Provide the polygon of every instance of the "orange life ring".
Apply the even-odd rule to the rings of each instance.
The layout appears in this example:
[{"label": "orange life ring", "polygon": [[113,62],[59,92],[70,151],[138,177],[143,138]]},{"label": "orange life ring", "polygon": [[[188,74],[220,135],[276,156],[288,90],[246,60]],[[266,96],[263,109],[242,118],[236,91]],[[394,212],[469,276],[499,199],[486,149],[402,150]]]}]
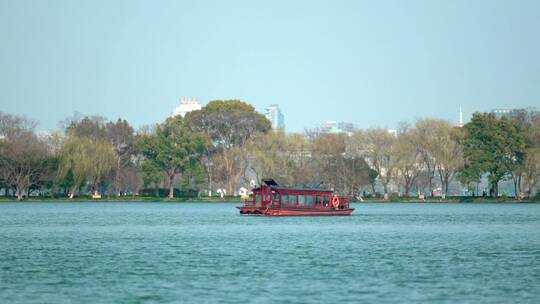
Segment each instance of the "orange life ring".
[{"label": "orange life ring", "polygon": [[334,196],[332,200],[332,203],[333,207],[337,209],[340,203],[339,198],[338,196]]}]

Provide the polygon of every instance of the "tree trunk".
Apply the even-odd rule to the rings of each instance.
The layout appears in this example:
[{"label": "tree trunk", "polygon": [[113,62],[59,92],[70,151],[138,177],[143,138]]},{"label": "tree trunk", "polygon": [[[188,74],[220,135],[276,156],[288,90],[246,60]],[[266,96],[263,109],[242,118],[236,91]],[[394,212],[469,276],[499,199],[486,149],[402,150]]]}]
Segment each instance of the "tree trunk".
[{"label": "tree trunk", "polygon": [[169,199],[173,199],[174,197],[174,182],[175,172],[174,170],[170,170],[168,174],[168,176],[169,182],[168,180],[169,190],[168,197]]},{"label": "tree trunk", "polygon": [[22,200],[24,197],[25,192],[28,193],[30,183],[26,180],[29,178],[23,177],[17,179],[16,186],[17,200]]},{"label": "tree trunk", "polygon": [[231,178],[230,177],[228,181],[227,194],[230,195],[234,195],[235,181]]},{"label": "tree trunk", "polygon": [[521,197],[521,186],[520,188],[521,180],[521,174],[517,176],[516,176],[513,174],[512,173],[514,187],[515,193],[515,198],[519,200]]},{"label": "tree trunk", "polygon": [[445,173],[443,189],[443,193],[442,198],[445,199],[448,194],[449,184],[449,178],[447,174]]},{"label": "tree trunk", "polygon": [[384,183],[383,185],[384,191],[384,200],[388,200],[388,183]]},{"label": "tree trunk", "polygon": [[100,182],[101,181],[97,180],[93,183],[93,194],[96,196],[100,194],[99,187]]},{"label": "tree trunk", "polygon": [[208,170],[208,196],[212,197],[212,175],[210,171],[210,167]]},{"label": "tree trunk", "polygon": [[168,196],[169,199],[173,199],[174,197],[174,184],[171,183],[169,187],[169,191]]},{"label": "tree trunk", "polygon": [[497,198],[498,196],[498,181],[496,181],[492,183],[492,187],[491,191],[492,193],[491,192],[492,197],[493,197]]},{"label": "tree trunk", "polygon": [[412,187],[412,178],[407,178],[409,179],[405,179],[404,190],[404,195],[405,197],[409,197],[410,196],[410,192]]},{"label": "tree trunk", "polygon": [[118,157],[117,160],[117,166],[115,174],[115,183],[117,196],[121,196],[121,187],[120,183],[121,175],[121,168],[122,166],[120,157]]}]

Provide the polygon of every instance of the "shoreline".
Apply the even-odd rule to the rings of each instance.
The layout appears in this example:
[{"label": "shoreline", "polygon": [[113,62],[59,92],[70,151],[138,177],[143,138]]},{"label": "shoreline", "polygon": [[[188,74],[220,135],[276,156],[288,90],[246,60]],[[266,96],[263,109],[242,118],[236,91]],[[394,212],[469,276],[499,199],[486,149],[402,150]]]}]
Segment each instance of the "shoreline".
[{"label": "shoreline", "polygon": [[[85,196],[71,199],[67,198],[35,197],[27,198],[20,201],[13,197],[0,197],[0,203],[27,202],[75,203],[87,202],[96,203],[110,203],[114,202],[123,203],[154,203],[158,202],[171,203],[241,203],[245,201],[238,197],[226,197],[222,198],[216,197],[177,197],[170,199],[163,197],[132,197],[128,196],[116,197],[106,197],[99,199],[94,199]],[[352,203],[364,204],[365,203],[378,203],[382,204],[387,203],[434,204],[457,203],[467,204],[490,203],[494,204],[501,203],[524,204],[529,204],[540,203],[540,199],[534,198],[519,200],[508,197],[493,198],[479,197],[474,198],[470,197],[450,197],[445,199],[435,198],[420,200],[417,198],[392,198],[388,200],[380,199],[364,199],[364,201],[352,201]]]},{"label": "shoreline", "polygon": [[144,202],[151,203],[160,202],[181,203],[186,202],[193,203],[207,203],[240,202],[244,202],[244,200],[239,198],[228,198],[230,197],[220,198],[194,197],[176,197],[172,199],[169,199],[165,197],[129,197],[124,196],[120,197],[106,197],[99,199],[92,199],[91,197],[65,198],[37,197],[26,198],[22,200],[18,200],[12,197],[0,197],[0,203],[15,202],[43,202],[66,203],[93,202],[91,203],[107,202],[130,203],[139,203]]}]

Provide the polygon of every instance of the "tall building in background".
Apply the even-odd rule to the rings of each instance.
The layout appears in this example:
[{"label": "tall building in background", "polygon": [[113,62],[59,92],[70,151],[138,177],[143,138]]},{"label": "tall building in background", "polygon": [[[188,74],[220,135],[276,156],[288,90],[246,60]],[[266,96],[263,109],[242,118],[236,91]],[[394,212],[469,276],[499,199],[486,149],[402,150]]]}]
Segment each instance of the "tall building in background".
[{"label": "tall building in background", "polygon": [[526,117],[526,116],[531,114],[538,113],[537,109],[534,107],[529,107],[527,108],[512,108],[514,109],[506,108],[501,108],[492,110],[491,112],[495,114],[498,118],[505,117],[509,119],[512,119],[520,117]]},{"label": "tall building in background", "polygon": [[320,132],[324,134],[334,134],[341,133],[341,131],[338,127],[338,125],[337,121],[325,121],[321,123],[320,128]]},{"label": "tall building in background", "polygon": [[512,114],[510,113],[514,110],[512,109],[501,108],[499,109],[493,109],[491,112],[495,114],[498,118],[500,118],[504,116],[508,117],[508,116]]},{"label": "tall building in background", "polygon": [[283,129],[285,128],[284,117],[284,116],[281,112],[278,105],[276,104],[271,104],[267,109],[266,107],[265,117],[271,121],[271,125],[274,130]]},{"label": "tall building in background", "polygon": [[342,134],[342,133],[346,134],[350,136],[352,135],[355,129],[355,127],[353,123],[344,122],[330,121],[325,121],[320,124],[320,127],[312,131],[323,134]]},{"label": "tall building in background", "polygon": [[202,107],[198,100],[195,98],[185,98],[185,97],[180,99],[180,106],[176,107],[173,112],[171,116],[174,117],[179,115],[183,117],[189,112],[202,109]]}]

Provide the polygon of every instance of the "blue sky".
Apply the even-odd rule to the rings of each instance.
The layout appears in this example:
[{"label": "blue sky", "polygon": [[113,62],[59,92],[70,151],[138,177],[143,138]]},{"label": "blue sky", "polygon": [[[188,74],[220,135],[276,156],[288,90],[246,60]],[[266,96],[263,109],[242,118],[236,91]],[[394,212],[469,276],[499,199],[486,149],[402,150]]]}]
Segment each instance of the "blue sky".
[{"label": "blue sky", "polygon": [[111,119],[125,118],[136,126],[161,122],[176,106],[180,97],[196,97],[204,103],[210,100],[237,98],[251,103],[261,111],[269,104],[276,103],[282,108],[288,131],[301,131],[324,120],[349,121],[361,127],[378,126],[392,128],[400,121],[424,117],[444,118],[456,122],[460,104],[467,119],[473,111],[488,111],[494,108],[540,106],[540,1],[196,1],[42,1],[0,0],[0,111],[28,116],[39,121],[41,130],[57,128],[59,121],[75,112],[103,115]]}]

